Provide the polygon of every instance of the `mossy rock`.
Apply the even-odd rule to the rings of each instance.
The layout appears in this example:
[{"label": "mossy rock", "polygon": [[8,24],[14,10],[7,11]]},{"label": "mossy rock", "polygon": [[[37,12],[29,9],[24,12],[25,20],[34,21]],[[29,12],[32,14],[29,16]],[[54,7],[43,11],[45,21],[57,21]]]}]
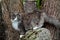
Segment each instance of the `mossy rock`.
[{"label": "mossy rock", "polygon": [[34,31],[31,30],[27,32],[26,32],[25,36],[20,39],[23,40],[51,40],[51,35],[49,30],[45,28],[39,28],[41,29],[32,30]]}]

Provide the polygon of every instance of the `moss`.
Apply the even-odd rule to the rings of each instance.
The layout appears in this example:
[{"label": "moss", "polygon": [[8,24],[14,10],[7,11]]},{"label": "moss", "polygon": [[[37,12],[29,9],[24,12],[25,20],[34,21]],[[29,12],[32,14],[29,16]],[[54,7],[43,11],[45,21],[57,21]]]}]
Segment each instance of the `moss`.
[{"label": "moss", "polygon": [[33,30],[28,31],[25,35],[21,40],[35,40],[36,39],[39,32],[42,32],[42,30],[38,30],[38,29],[35,31],[36,30],[32,31]]},{"label": "moss", "polygon": [[37,8],[40,9],[41,8],[42,0],[35,0],[37,1],[36,4]]}]

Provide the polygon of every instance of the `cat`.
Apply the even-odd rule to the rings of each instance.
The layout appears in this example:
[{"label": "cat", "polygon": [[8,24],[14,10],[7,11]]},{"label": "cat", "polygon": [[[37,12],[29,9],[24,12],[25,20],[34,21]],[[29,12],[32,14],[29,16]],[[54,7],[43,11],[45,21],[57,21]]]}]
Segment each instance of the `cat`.
[{"label": "cat", "polygon": [[34,30],[38,28],[40,28],[45,24],[43,23],[47,22],[51,24],[55,25],[56,28],[60,28],[60,21],[59,20],[52,17],[48,15],[44,12],[40,12],[36,10],[37,11],[32,12],[34,13],[29,13],[24,16],[23,17],[23,24],[25,28],[25,30],[28,30],[26,31],[30,30]]},{"label": "cat", "polygon": [[22,15],[16,14],[18,15],[12,14],[11,18],[12,26],[15,30],[16,30],[20,32],[20,39],[23,35],[24,36],[25,33],[30,30],[35,30],[39,28],[43,28],[41,27],[44,26],[44,23],[47,22],[51,24],[55,25],[56,28],[60,28],[60,21],[59,20],[52,17],[51,17],[44,12],[39,12],[41,11],[34,10],[34,12],[32,13],[24,14],[26,15]]},{"label": "cat", "polygon": [[29,13],[24,16],[23,16],[22,20],[23,18],[23,24],[25,28],[26,31],[31,30],[38,28],[41,28],[43,26],[44,22],[44,17],[41,13],[40,15],[41,12],[38,12],[34,11],[33,13]]},{"label": "cat", "polygon": [[22,22],[21,16],[18,14],[14,15],[16,14],[12,14],[11,16],[11,20],[13,29],[14,29],[19,32],[20,36],[20,39],[23,35],[24,37],[25,32],[26,32],[24,28],[24,26]]}]

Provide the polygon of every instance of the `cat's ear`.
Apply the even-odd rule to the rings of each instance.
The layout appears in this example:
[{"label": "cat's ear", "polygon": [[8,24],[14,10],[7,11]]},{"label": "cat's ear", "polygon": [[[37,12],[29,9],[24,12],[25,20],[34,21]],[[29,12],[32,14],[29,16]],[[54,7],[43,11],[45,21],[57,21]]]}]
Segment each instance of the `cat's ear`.
[{"label": "cat's ear", "polygon": [[13,22],[17,20],[17,17],[14,18],[16,19],[11,19],[11,22]]}]

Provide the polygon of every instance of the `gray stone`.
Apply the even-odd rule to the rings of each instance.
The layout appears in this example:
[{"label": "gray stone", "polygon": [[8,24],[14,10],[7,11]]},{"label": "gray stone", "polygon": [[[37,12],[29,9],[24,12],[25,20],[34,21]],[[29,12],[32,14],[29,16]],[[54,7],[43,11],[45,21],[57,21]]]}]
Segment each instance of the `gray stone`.
[{"label": "gray stone", "polygon": [[33,30],[31,30],[27,32],[26,32],[25,36],[20,39],[23,40],[52,40],[51,35],[49,30],[45,28],[40,28],[38,29],[31,31]]}]

